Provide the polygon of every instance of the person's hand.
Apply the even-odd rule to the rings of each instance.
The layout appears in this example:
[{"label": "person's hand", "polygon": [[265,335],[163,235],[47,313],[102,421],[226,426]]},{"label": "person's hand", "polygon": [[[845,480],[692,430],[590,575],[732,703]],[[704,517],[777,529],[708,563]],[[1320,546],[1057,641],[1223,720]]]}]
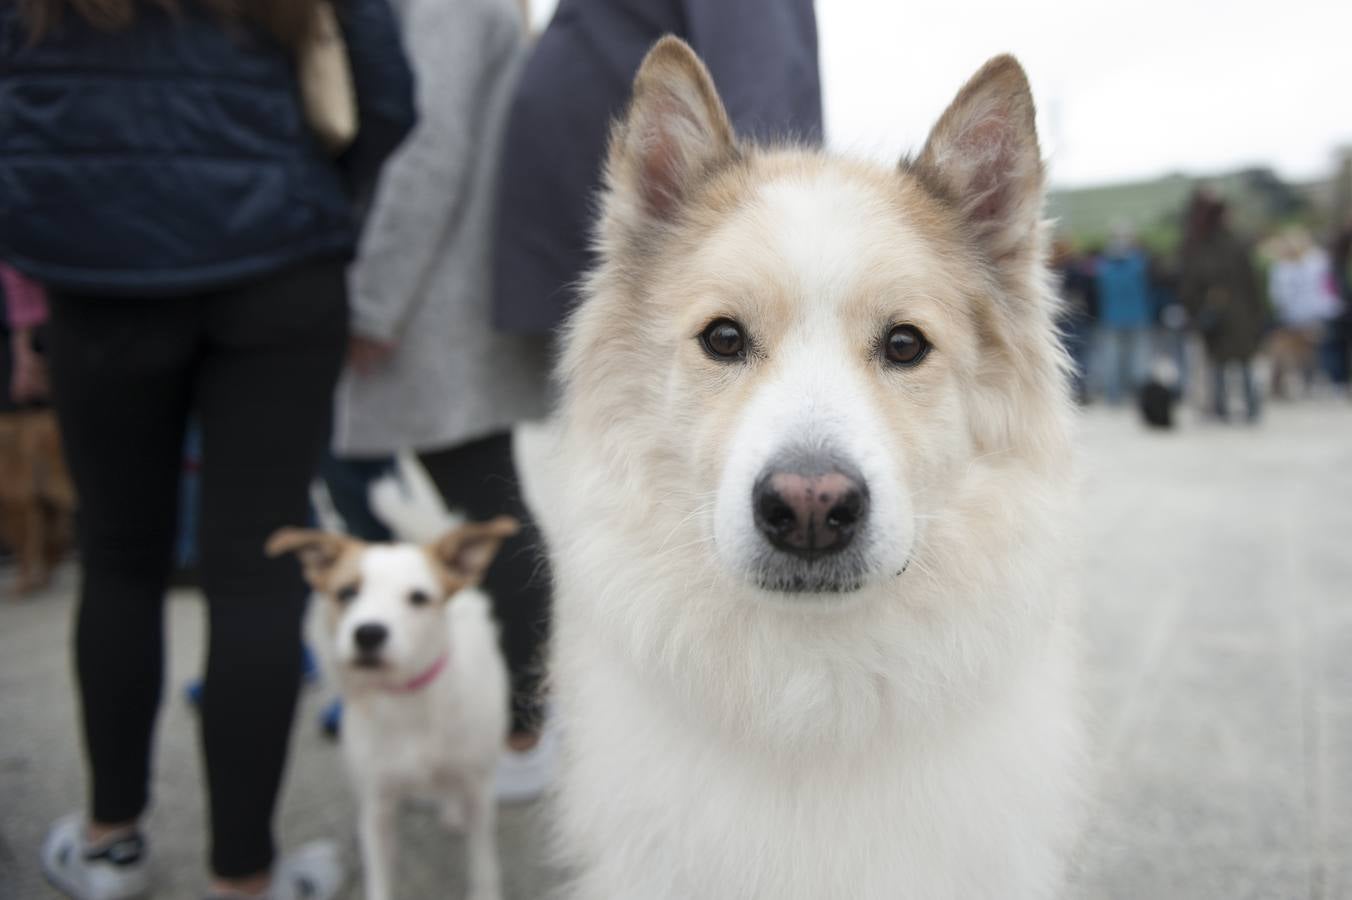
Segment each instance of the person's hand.
[{"label": "person's hand", "polygon": [[12,401],[17,404],[45,399],[49,391],[47,371],[45,360],[32,348],[31,332],[23,330],[13,334],[12,348],[13,366],[10,392]]},{"label": "person's hand", "polygon": [[395,343],[361,335],[353,335],[349,338],[348,365],[359,375],[370,375],[386,363],[395,350]]}]

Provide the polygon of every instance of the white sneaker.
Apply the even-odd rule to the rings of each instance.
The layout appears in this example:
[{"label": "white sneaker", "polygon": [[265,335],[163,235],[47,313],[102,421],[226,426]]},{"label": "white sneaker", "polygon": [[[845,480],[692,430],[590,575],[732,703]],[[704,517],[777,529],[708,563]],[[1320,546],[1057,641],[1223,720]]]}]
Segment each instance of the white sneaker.
[{"label": "white sneaker", "polygon": [[559,748],[557,734],[547,718],[538,741],[530,750],[518,751],[508,748],[499,762],[495,778],[495,794],[501,803],[524,803],[538,798],[553,782],[558,763]]},{"label": "white sneaker", "polygon": [[[279,860],[273,868],[271,882],[267,891],[259,900],[332,900],[342,887],[346,876],[337,845],[331,841],[318,840],[304,845]],[[244,894],[217,892],[208,895],[206,900],[244,900]]]},{"label": "white sneaker", "polygon": [[150,891],[146,843],[139,831],[94,847],[85,840],[85,817],[80,813],[73,813],[52,824],[41,850],[41,868],[52,886],[74,900],[128,900],[146,895]]},{"label": "white sneaker", "polygon": [[343,885],[346,875],[337,843],[325,840],[318,840],[306,844],[282,858],[274,868],[271,885],[267,895],[268,900],[330,900],[336,896]]}]

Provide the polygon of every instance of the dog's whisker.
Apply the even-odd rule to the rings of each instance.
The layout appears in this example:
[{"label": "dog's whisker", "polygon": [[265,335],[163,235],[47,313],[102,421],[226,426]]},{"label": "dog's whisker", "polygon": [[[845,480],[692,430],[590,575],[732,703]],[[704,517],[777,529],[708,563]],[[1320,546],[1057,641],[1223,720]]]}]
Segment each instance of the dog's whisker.
[{"label": "dog's whisker", "polygon": [[678,531],[692,520],[713,510],[716,504],[716,499],[696,507],[676,523],[675,523],[659,545],[658,554],[662,553],[667,543],[675,534]]}]

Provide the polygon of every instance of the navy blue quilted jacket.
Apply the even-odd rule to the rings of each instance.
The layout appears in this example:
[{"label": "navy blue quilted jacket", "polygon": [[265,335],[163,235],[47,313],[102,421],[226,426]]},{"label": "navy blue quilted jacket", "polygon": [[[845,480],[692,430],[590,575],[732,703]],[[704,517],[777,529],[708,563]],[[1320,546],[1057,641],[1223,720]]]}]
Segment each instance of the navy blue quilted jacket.
[{"label": "navy blue quilted jacket", "polygon": [[177,17],[144,3],[133,26],[115,34],[95,30],[68,13],[61,29],[33,46],[11,3],[0,3],[0,257],[52,287],[91,295],[140,296],[185,294],[245,282],[315,258],[351,254],[356,236],[354,201],[372,188],[382,162],[414,124],[413,85],[395,20],[386,0],[335,0],[352,64],[361,131],[353,145],[336,161],[325,152],[306,124],[295,73],[294,53],[257,31],[224,25],[188,5]]}]

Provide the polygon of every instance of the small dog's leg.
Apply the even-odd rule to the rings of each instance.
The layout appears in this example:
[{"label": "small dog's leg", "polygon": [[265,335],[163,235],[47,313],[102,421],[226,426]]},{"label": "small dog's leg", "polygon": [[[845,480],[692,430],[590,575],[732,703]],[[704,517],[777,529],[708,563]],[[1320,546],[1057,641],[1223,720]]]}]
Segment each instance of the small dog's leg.
[{"label": "small dog's leg", "polygon": [[467,827],[466,837],[468,878],[467,900],[501,900],[500,872],[497,848],[496,818],[497,800],[494,791],[493,779],[489,777],[467,785],[466,799]]},{"label": "small dog's leg", "polygon": [[366,900],[391,900],[396,841],[395,803],[377,787],[373,786],[363,792],[361,804],[359,829],[364,876],[364,892]]}]

